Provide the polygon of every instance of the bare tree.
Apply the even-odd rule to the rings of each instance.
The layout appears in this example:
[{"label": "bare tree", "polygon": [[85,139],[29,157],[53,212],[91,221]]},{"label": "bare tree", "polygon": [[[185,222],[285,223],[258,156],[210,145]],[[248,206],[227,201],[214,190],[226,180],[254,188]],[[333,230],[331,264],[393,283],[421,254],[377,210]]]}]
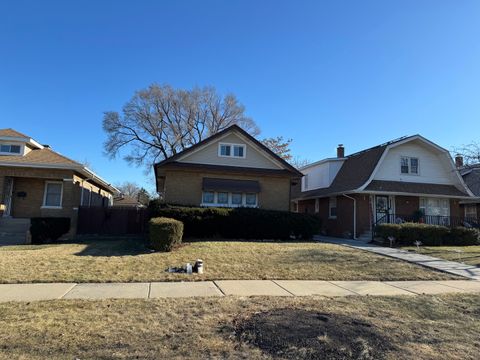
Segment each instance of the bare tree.
[{"label": "bare tree", "polygon": [[280,157],[289,162],[292,158],[290,146],[292,139],[284,139],[282,135],[277,137],[266,138],[262,140],[262,143],[272,151]]},{"label": "bare tree", "polygon": [[296,168],[297,169],[299,169],[311,163],[311,161],[307,159],[298,156],[294,156],[290,161],[290,164]]},{"label": "bare tree", "polygon": [[190,90],[175,89],[168,85],[151,84],[148,88],[136,92],[132,98],[124,106],[121,114],[114,111],[105,112],[103,120],[103,128],[107,135],[107,139],[104,145],[105,153],[112,158],[116,157],[122,149],[128,151],[125,160],[132,164],[149,166],[153,163],[167,158],[234,124],[238,125],[254,136],[259,135],[259,129],[253,120],[245,115],[245,109],[232,94],[220,96],[213,87],[197,88]]},{"label": "bare tree", "polygon": [[455,157],[458,154],[462,156],[464,160],[464,164],[468,166],[469,165],[477,164],[480,163],[480,143],[478,142],[471,142],[470,144],[464,145],[457,147],[453,148],[453,153]]},{"label": "bare tree", "polygon": [[122,195],[125,195],[133,198],[137,198],[138,195],[141,190],[140,186],[133,182],[129,182],[127,181],[117,185],[116,186],[120,191]]}]

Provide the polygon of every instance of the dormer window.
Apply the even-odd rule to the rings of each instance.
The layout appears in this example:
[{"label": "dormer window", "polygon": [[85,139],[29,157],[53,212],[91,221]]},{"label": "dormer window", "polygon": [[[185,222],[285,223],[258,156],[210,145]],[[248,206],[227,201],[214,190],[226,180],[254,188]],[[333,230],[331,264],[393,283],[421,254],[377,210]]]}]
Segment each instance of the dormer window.
[{"label": "dormer window", "polygon": [[401,174],[419,175],[419,162],[418,158],[410,157],[401,157]]},{"label": "dormer window", "polygon": [[218,155],[221,157],[230,157],[241,158],[245,158],[246,146],[247,145],[241,144],[233,144],[221,143],[219,144],[219,148]]},{"label": "dormer window", "polygon": [[1,144],[0,147],[0,153],[5,154],[20,154],[21,152],[21,146],[19,145],[11,145]]}]

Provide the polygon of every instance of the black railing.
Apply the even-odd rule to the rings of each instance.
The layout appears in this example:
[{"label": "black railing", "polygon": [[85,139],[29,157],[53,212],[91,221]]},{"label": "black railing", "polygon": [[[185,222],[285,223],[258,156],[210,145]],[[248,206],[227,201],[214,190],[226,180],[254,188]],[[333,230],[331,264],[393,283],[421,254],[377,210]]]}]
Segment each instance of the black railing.
[{"label": "black railing", "polygon": [[479,218],[474,218],[434,215],[420,215],[422,216],[414,215],[392,214],[387,213],[378,219],[372,226],[372,240],[374,240],[376,226],[380,224],[400,224],[409,222],[414,223],[443,226],[450,228],[460,227],[475,228],[480,228],[480,223]]}]

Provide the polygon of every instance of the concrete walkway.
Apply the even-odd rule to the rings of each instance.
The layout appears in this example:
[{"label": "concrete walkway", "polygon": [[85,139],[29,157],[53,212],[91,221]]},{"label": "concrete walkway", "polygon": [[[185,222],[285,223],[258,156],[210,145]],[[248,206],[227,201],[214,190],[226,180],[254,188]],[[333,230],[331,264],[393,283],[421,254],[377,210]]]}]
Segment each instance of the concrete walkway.
[{"label": "concrete walkway", "polygon": [[381,296],[407,295],[412,296],[424,294],[463,293],[480,293],[480,281],[466,280],[432,281],[389,281],[385,282],[373,281],[314,281],[292,280],[220,280],[218,281],[186,282],[117,283],[58,283],[14,284],[0,284],[0,302],[17,301],[31,301],[65,299],[86,299],[90,300],[113,299],[140,299],[237,296],[309,296],[314,295],[330,297],[343,296],[360,296],[364,295]]},{"label": "concrete walkway", "polygon": [[378,246],[360,241],[328,237],[320,236],[316,236],[314,239],[318,241],[341,245],[374,253],[398,259],[451,274],[456,275],[475,280],[480,280],[480,268],[478,267],[461,263],[437,258],[412,252],[409,252],[401,249]]}]

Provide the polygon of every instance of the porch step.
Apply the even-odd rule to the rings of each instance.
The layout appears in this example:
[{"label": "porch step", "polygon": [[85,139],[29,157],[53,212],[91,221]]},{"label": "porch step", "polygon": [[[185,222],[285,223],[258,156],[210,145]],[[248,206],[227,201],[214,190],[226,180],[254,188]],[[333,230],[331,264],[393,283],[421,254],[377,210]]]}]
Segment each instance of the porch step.
[{"label": "porch step", "polygon": [[357,237],[357,240],[366,242],[370,242],[372,239],[372,232],[370,231],[368,231],[361,234],[361,235]]},{"label": "porch step", "polygon": [[22,219],[4,218],[0,218],[0,245],[8,245],[25,244],[27,232],[30,227],[30,219]]}]

